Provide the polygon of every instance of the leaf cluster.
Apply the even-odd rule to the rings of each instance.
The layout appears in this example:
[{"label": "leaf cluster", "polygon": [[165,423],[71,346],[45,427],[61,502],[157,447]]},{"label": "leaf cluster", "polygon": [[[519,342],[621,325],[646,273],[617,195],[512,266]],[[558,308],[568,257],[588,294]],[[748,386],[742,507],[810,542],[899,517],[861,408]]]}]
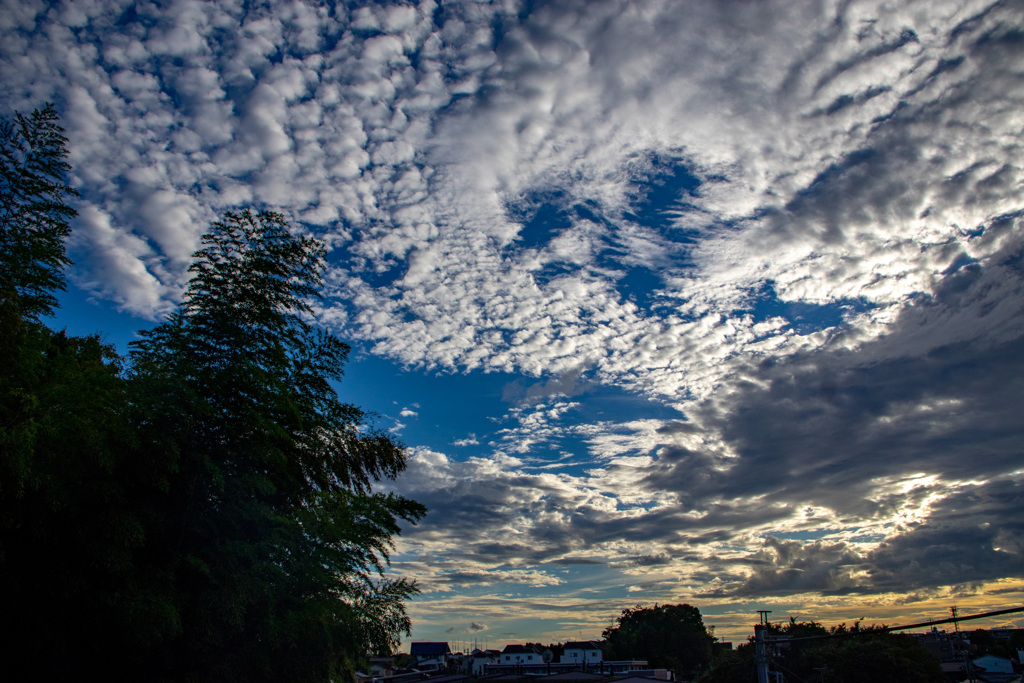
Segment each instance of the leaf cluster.
[{"label": "leaf cluster", "polygon": [[28,115],[16,114],[15,118],[0,120],[0,298],[17,300],[23,316],[33,320],[50,313],[57,302],[53,290],[64,290],[63,268],[70,264],[64,249],[64,240],[70,232],[69,221],[77,212],[66,203],[66,198],[78,196],[77,191],[66,183],[66,176],[70,168],[66,160],[66,141],[54,105],[48,104]]}]

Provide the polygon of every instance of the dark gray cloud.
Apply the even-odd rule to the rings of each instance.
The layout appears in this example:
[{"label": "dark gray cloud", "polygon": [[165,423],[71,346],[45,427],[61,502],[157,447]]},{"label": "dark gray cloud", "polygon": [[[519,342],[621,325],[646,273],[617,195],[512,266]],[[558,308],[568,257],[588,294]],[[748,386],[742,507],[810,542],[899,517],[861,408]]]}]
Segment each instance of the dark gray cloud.
[{"label": "dark gray cloud", "polygon": [[832,594],[849,592],[857,585],[852,573],[860,567],[862,559],[844,543],[786,541],[769,537],[760,551],[744,559],[750,566],[750,572],[739,584],[705,593],[708,597],[726,596],[731,597],[744,597],[798,594],[812,592]]},{"label": "dark gray cloud", "polygon": [[622,567],[649,567],[667,565],[672,562],[672,557],[666,553],[660,553],[662,554],[638,556],[616,565]]},{"label": "dark gray cloud", "polygon": [[[922,509],[925,519],[888,532],[891,536],[868,553],[845,540],[807,542],[769,538],[760,551],[737,561],[750,564],[749,576],[707,595],[751,596],[811,591],[824,593],[901,592],[1024,576],[1020,516],[1022,492],[1019,476],[1024,440],[1024,400],[1019,391],[1024,375],[1023,254],[1018,240],[1010,240],[988,260],[952,271],[936,283],[934,293],[909,306],[884,337],[849,351],[838,334],[834,347],[747,368],[747,378],[727,398],[706,402],[697,421],[720,432],[733,458],[681,447],[666,447],[646,482],[652,490],[675,490],[687,505],[703,511],[716,501],[729,501],[746,514],[731,529],[753,526],[756,516],[813,505],[828,508],[850,524],[893,517],[900,509]],[[984,231],[1004,232],[1017,218],[1004,218],[982,227]],[[727,518],[708,513],[700,521],[729,528]],[[665,434],[693,432],[689,425],[667,424]],[[922,485],[886,486],[918,480]]]},{"label": "dark gray cloud", "polygon": [[[701,415],[704,425],[717,427],[736,456],[724,470],[712,456],[683,449],[667,450],[660,469],[648,482],[653,486],[674,488],[698,499],[735,499],[763,494],[780,503],[817,503],[858,515],[884,514],[895,501],[871,498],[878,478],[906,476],[921,472],[954,481],[1005,476],[1019,467],[1024,424],[1016,418],[1024,407],[1017,387],[1024,376],[1024,346],[1020,321],[1024,275],[1021,250],[1015,246],[988,263],[947,275],[937,286],[935,294],[908,308],[886,336],[852,351],[826,349],[749,369],[756,383],[740,384],[726,403],[709,403]],[[990,321],[995,326],[989,335],[978,329]],[[928,339],[928,348],[920,349],[921,337]]]},{"label": "dark gray cloud", "polygon": [[601,565],[605,564],[603,561],[591,558],[583,557],[564,557],[552,561],[553,564],[564,565]]},{"label": "dark gray cloud", "polygon": [[905,591],[909,589],[932,588],[952,584],[970,584],[1004,578],[1024,578],[1024,521],[1019,513],[1024,507],[1024,479],[1007,479],[964,487],[937,504],[926,522],[885,541],[868,555],[871,588],[884,591]]},{"label": "dark gray cloud", "polygon": [[867,553],[843,540],[806,542],[768,537],[759,551],[739,560],[737,564],[748,564],[751,571],[741,577],[735,570],[724,586],[704,593],[704,597],[747,597],[792,595],[811,592],[832,595],[879,593],[898,593],[912,600],[940,588],[957,585],[965,593],[987,581],[1024,576],[1024,526],[1018,513],[1024,503],[1024,480],[1004,480],[997,482],[967,486],[937,503],[926,521],[902,530]]}]

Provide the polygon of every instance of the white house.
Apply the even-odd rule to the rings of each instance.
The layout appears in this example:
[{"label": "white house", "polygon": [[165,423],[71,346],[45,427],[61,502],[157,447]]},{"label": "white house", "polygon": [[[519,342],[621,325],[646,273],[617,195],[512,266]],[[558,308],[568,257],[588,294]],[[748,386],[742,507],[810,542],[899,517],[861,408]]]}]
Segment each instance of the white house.
[{"label": "white house", "polygon": [[591,640],[589,641],[570,641],[565,644],[560,661],[562,663],[577,664],[583,667],[588,667],[594,664],[600,664],[603,660],[603,643]]},{"label": "white house", "polygon": [[538,665],[543,664],[542,650],[535,645],[510,644],[505,647],[501,654],[501,665]]},{"label": "white house", "polygon": [[500,651],[491,649],[484,650],[476,649],[471,656],[471,669],[470,673],[475,676],[486,675],[488,666],[495,665],[500,663],[502,654]]}]

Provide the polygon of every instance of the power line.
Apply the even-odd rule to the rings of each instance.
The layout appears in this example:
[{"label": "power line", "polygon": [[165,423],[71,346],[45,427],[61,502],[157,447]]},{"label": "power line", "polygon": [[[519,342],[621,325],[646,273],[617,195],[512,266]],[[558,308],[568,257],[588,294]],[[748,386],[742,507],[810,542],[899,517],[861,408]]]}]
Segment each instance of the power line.
[{"label": "power line", "polygon": [[769,663],[781,668],[780,664],[774,660],[771,646],[780,643],[791,643],[884,633],[922,627],[1010,614],[1024,612],[1024,606],[964,616],[959,616],[955,607],[951,610],[953,617],[892,627],[873,627],[861,630],[859,626],[854,630],[815,636],[794,637],[788,636],[772,636],[765,634],[768,627],[767,617],[768,611],[758,611],[762,622],[755,626],[755,659],[759,683],[768,683],[769,671]]},{"label": "power line", "polygon": [[[814,636],[792,637],[783,637],[786,642],[799,642],[832,638],[877,634],[956,622],[1010,614],[1024,612],[1024,606],[964,616],[955,616],[947,618],[891,627],[886,626],[852,630],[840,633],[836,633]],[[766,636],[770,639],[778,638],[778,636]]]}]

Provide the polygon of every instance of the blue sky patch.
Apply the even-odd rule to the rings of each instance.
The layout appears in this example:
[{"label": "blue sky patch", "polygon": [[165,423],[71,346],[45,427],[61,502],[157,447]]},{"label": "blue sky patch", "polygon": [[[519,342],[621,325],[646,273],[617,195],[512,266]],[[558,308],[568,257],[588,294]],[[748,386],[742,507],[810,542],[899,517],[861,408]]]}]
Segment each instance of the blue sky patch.
[{"label": "blue sky patch", "polygon": [[509,219],[522,225],[517,238],[518,245],[523,248],[537,248],[546,245],[551,239],[562,231],[572,226],[571,213],[558,201],[563,196],[561,192],[551,192],[547,193],[530,193],[517,202],[505,204]]},{"label": "blue sky patch", "polygon": [[874,305],[865,299],[842,299],[826,304],[819,304],[796,301],[784,301],[779,298],[772,283],[766,283],[752,297],[750,308],[737,310],[733,313],[750,313],[755,322],[762,322],[771,318],[781,317],[787,320],[790,328],[802,336],[843,324],[848,315],[870,310]]},{"label": "blue sky patch", "polygon": [[620,278],[616,283],[616,287],[625,299],[632,301],[642,308],[648,309],[656,299],[655,290],[662,285],[662,278],[658,273],[648,268],[638,266],[629,269],[624,277]]},{"label": "blue sky patch", "polygon": [[116,311],[108,302],[99,299],[73,284],[68,283],[66,291],[57,294],[59,306],[54,312],[55,316],[42,321],[57,330],[65,329],[70,336],[86,336],[98,334],[103,342],[114,344],[121,355],[125,355],[128,350],[128,343],[139,338],[138,331],[154,327],[158,322],[134,316],[128,313]]},{"label": "blue sky patch", "polygon": [[672,212],[680,207],[687,197],[693,197],[698,194],[701,181],[689,168],[683,160],[654,154],[651,160],[651,169],[648,175],[631,183],[635,193],[628,212],[624,214],[626,218],[642,225],[664,231],[672,225]]}]

